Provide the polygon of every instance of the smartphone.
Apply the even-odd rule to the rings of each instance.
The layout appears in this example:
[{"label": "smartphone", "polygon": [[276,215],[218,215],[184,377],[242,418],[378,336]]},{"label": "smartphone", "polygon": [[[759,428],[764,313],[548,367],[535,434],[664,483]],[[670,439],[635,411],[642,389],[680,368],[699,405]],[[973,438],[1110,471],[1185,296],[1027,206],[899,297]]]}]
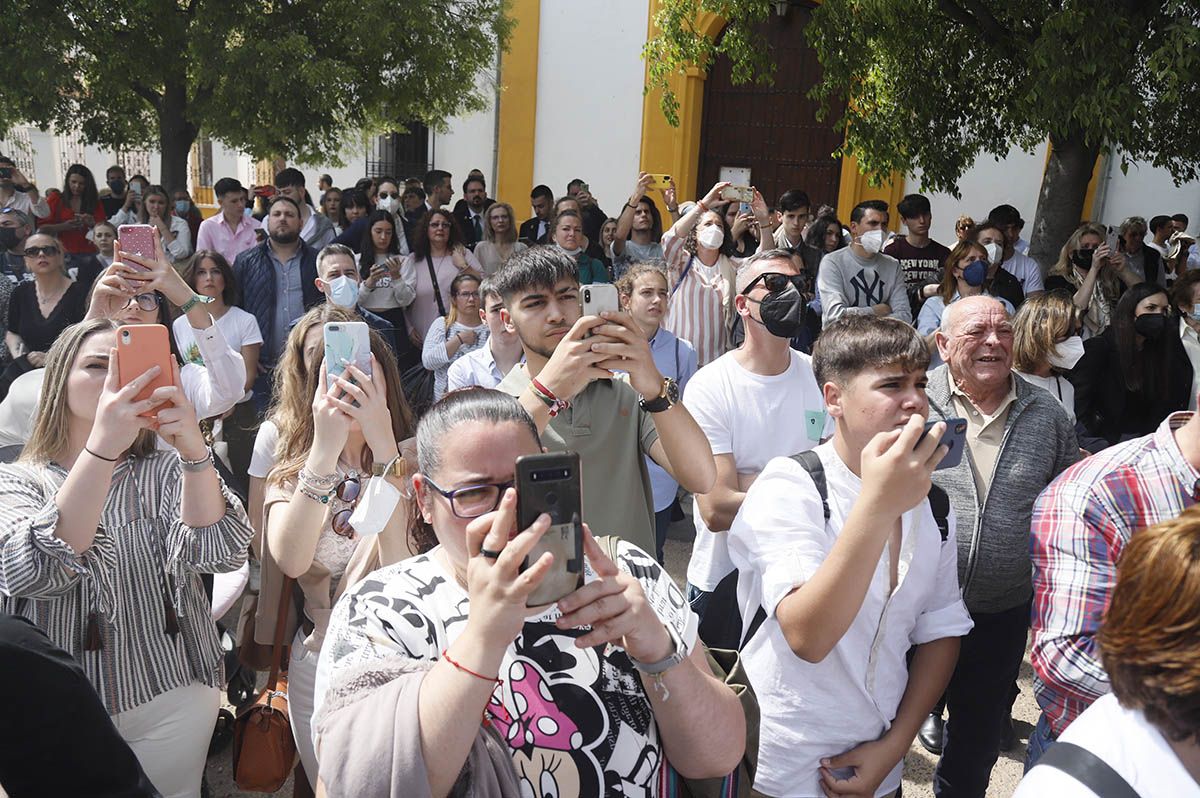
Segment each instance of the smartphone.
[{"label": "smartphone", "polygon": [[753,189],[747,186],[730,185],[723,188],[721,192],[721,197],[726,200],[735,201],[747,204],[753,202],[754,194]]},{"label": "smartphone", "polygon": [[141,183],[130,183],[129,188],[130,192],[136,197],[141,197],[142,193],[142,188]]},{"label": "smartphone", "polygon": [[583,315],[598,315],[605,310],[615,312],[620,310],[617,288],[613,285],[605,283],[582,285],[580,294]]},{"label": "smartphone", "polygon": [[[965,446],[968,425],[966,419],[960,418],[950,418],[944,420],[946,428],[940,443],[948,447],[948,452],[934,470],[940,470],[955,467],[961,462]],[[924,430],[916,445],[921,443],[929,432],[938,421],[928,421],[924,426]]]},{"label": "smartphone", "polygon": [[1107,243],[1111,253],[1116,253],[1123,250],[1123,243],[1116,229],[1110,227],[1107,236]]},{"label": "smartphone", "polygon": [[323,328],[325,367],[330,383],[345,372],[348,364],[352,363],[360,370],[369,376],[372,372],[370,360],[371,352],[369,326],[364,322],[326,322]]},{"label": "smartphone", "polygon": [[746,202],[741,202],[739,208],[739,213],[744,214],[750,213],[752,209],[750,204]]},{"label": "smartphone", "polygon": [[[154,258],[154,238],[159,234],[152,225],[134,224],[132,225],[120,225],[118,229],[117,250],[152,259]],[[132,263],[128,264],[142,271],[146,271],[145,267]]]},{"label": "smartphone", "polygon": [[[148,398],[156,388],[173,385],[173,357],[170,350],[169,331],[164,325],[157,324],[121,325],[117,330],[117,361],[119,386],[124,387],[155,365],[159,366],[160,372],[134,399],[140,401]],[[153,417],[158,413],[156,408],[142,414],[143,417]]]},{"label": "smartphone", "polygon": [[528,529],[543,512],[549,514],[552,524],[531,550],[522,566],[523,571],[548,551],[554,555],[553,564],[542,581],[527,599],[527,607],[542,606],[557,601],[580,587],[583,582],[583,536],[580,456],[572,451],[521,456],[516,460],[515,479],[518,496],[518,530]]},{"label": "smartphone", "polygon": [[659,189],[665,189],[669,188],[673,178],[668,174],[662,173],[654,173],[649,175],[653,181],[649,187]]}]

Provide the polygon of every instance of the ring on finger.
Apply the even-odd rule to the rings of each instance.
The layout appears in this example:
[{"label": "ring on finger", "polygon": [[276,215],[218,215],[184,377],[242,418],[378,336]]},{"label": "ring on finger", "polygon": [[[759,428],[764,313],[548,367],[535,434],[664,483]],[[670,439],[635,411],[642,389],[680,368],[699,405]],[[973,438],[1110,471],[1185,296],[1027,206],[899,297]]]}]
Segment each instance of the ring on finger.
[{"label": "ring on finger", "polygon": [[481,556],[486,558],[495,560],[500,557],[500,552],[494,551],[481,547],[479,552]]}]

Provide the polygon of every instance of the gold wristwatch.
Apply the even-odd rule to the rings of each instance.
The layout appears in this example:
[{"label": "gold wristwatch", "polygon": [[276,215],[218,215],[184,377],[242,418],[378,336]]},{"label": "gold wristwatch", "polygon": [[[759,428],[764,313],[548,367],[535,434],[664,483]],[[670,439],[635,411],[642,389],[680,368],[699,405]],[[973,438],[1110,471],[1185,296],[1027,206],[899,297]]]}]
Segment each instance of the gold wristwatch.
[{"label": "gold wristwatch", "polygon": [[372,476],[403,478],[407,472],[407,465],[402,455],[399,454],[387,463],[373,463],[372,468]]}]

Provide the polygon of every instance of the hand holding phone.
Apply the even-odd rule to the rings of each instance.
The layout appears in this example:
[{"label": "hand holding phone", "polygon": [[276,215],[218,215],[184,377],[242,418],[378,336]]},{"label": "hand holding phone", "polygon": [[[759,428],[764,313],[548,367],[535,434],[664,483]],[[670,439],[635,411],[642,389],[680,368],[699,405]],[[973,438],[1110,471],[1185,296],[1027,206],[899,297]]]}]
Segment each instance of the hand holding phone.
[{"label": "hand holding phone", "polygon": [[583,579],[583,552],[582,493],[579,455],[573,452],[555,452],[519,457],[516,462],[516,486],[518,494],[517,527],[522,530],[528,528],[544,513],[550,516],[550,527],[533,546],[522,565],[522,570],[527,569],[546,552],[552,553],[554,559],[541,582],[529,595],[526,602],[527,606],[540,606],[557,601],[580,587]]},{"label": "hand holding phone", "polygon": [[[143,258],[156,259],[155,244],[156,238],[159,234],[156,228],[149,224],[119,225],[115,251],[130,253]],[[148,271],[146,268],[130,260],[130,266],[140,271]]]},{"label": "hand holding phone", "polygon": [[[968,423],[964,418],[951,418],[943,420],[946,426],[940,444],[948,447],[948,451],[934,470],[941,470],[955,467],[961,462],[965,448]],[[917,443],[918,447],[939,420],[926,422],[921,436]]]},{"label": "hand holding phone", "polygon": [[754,190],[748,186],[729,185],[724,187],[721,192],[721,198],[730,201],[737,201],[744,204],[748,207],[754,200]]},{"label": "hand holding phone", "polygon": [[364,322],[326,322],[323,329],[325,361],[324,366],[331,384],[346,371],[347,365],[352,364],[368,376],[372,376],[370,337],[369,326]]},{"label": "hand holding phone", "polygon": [[[159,369],[157,375],[143,385],[134,398],[135,402],[148,399],[157,388],[173,385],[174,367],[175,362],[170,350],[169,332],[165,326],[158,324],[121,325],[117,331],[117,347],[118,383],[120,387],[125,387],[156,365]],[[142,417],[151,418],[157,414],[157,408],[142,412]]]}]

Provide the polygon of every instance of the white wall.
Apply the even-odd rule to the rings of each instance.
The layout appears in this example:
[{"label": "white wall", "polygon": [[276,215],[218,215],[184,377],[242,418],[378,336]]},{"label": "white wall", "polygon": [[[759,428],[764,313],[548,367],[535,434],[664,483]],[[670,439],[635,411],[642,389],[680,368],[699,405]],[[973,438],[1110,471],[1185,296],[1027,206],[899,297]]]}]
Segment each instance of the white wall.
[{"label": "white wall", "polygon": [[1168,171],[1143,163],[1131,163],[1127,175],[1120,172],[1118,155],[1107,161],[1102,179],[1107,184],[1097,188],[1097,205],[1093,215],[1103,224],[1116,226],[1129,216],[1142,216],[1148,221],[1151,217],[1161,214],[1170,216],[1181,212],[1189,216],[1190,230],[1194,233],[1200,229],[1200,182],[1192,182],[1176,187]]},{"label": "white wall", "polygon": [[930,199],[933,220],[931,234],[934,239],[948,246],[955,242],[954,226],[958,217],[965,213],[978,222],[984,219],[992,208],[1001,204],[1011,204],[1019,210],[1026,221],[1026,230],[1032,229],[1046,156],[1046,146],[1042,145],[1032,154],[1013,148],[1006,158],[999,161],[990,156],[982,156],[970,167],[959,181],[961,200],[945,193],[932,193],[920,190],[920,173],[907,178],[905,193],[925,193]]},{"label": "white wall", "polygon": [[[614,216],[627,198],[637,178],[640,155],[644,66],[640,53],[647,34],[648,0],[607,0],[601,3],[557,2],[541,3],[537,92],[537,122],[533,184],[548,184],[557,197],[565,194],[567,181],[578,177],[588,182],[601,207]],[[513,204],[522,219],[528,215],[528,199]]]},{"label": "white wall", "polygon": [[483,172],[488,188],[489,196],[495,197],[495,91],[497,77],[494,66],[477,74],[477,86],[488,101],[487,107],[481,111],[449,119],[446,123],[447,130],[443,132],[430,131],[430,156],[434,167],[451,172],[454,192],[451,207],[462,195],[462,184],[470,170],[477,168]]}]

